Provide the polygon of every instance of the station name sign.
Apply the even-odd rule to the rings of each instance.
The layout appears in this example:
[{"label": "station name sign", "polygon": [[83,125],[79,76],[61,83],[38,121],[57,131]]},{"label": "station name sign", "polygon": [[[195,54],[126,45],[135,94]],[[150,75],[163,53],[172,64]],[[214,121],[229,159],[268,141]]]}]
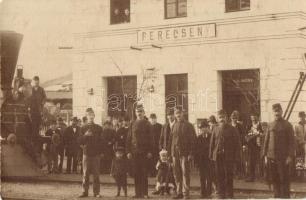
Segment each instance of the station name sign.
[{"label": "station name sign", "polygon": [[212,23],[214,24],[202,24],[186,26],[179,26],[175,27],[161,28],[145,30],[139,30],[137,34],[137,40],[139,44],[150,43],[154,43],[159,42],[157,43],[166,42],[173,42],[183,40],[195,39],[216,37],[216,24]]}]

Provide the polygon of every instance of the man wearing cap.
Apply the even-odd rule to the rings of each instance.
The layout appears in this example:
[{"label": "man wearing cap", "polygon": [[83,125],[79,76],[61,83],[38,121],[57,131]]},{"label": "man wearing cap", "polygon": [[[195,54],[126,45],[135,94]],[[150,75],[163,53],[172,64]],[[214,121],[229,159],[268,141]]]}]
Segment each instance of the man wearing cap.
[{"label": "man wearing cap", "polygon": [[274,194],[274,198],[290,198],[290,178],[289,169],[293,159],[295,151],[294,131],[292,125],[282,117],[283,112],[281,105],[279,103],[272,105],[272,109],[274,116],[274,121],[268,124],[268,131],[265,138],[264,145],[264,150],[265,162],[267,165],[269,161],[270,174],[272,179]]},{"label": "man wearing cap", "polygon": [[305,155],[306,157],[305,152],[306,134],[306,115],[304,111],[300,111],[298,115],[299,119],[300,119],[298,123],[295,127],[295,134],[297,142],[297,157],[303,157],[305,163],[306,160]]},{"label": "man wearing cap", "polygon": [[175,108],[175,115],[176,121],[173,126],[172,133],[170,137],[170,148],[167,152],[171,152],[172,159],[174,170],[174,175],[177,186],[177,194],[173,199],[179,199],[183,198],[187,199],[189,198],[190,178],[190,163],[193,158],[195,143],[195,136],[196,138],[195,130],[192,124],[185,120],[183,113],[181,108]]},{"label": "man wearing cap", "polygon": [[[32,82],[33,83],[32,92],[31,96],[29,100],[31,121],[33,135],[34,137],[34,145],[38,148],[39,140],[39,134],[40,126],[42,122],[42,117],[43,107],[45,103],[46,99],[46,95],[44,89],[39,85],[40,83],[39,78],[38,76],[34,76]],[[40,151],[38,149],[36,151]]]},{"label": "man wearing cap", "polygon": [[147,167],[148,160],[152,158],[152,154],[154,147],[153,133],[151,133],[150,124],[144,117],[144,110],[142,105],[136,105],[136,115],[137,119],[131,123],[127,138],[127,142],[126,146],[127,154],[128,159],[133,159],[135,186],[135,198],[148,198],[148,165]]},{"label": "man wearing cap", "polygon": [[159,158],[159,141],[161,133],[162,126],[161,124],[157,122],[157,117],[155,113],[151,113],[149,118],[151,125],[151,133],[153,134],[154,140],[154,148],[153,152],[150,169],[150,175],[155,177],[157,172],[155,166]]},{"label": "man wearing cap", "polygon": [[58,117],[57,120],[57,128],[60,132],[61,140],[62,141],[60,145],[59,146],[59,155],[60,157],[58,169],[61,174],[62,171],[64,159],[64,155],[65,149],[63,142],[64,133],[67,127],[67,126],[64,122],[63,118],[62,117]]},{"label": "man wearing cap", "polygon": [[240,143],[238,131],[232,126],[228,122],[227,113],[223,110],[218,111],[218,116],[219,122],[217,126],[212,130],[212,134],[210,144],[209,156],[212,161],[214,161],[216,183],[217,197],[222,199],[227,198],[234,198],[233,189],[233,177],[234,165],[239,162],[240,158]]},{"label": "man wearing cap", "polygon": [[[67,162],[67,167],[66,172],[67,174],[71,173],[71,167],[72,167],[72,171],[73,173],[77,173],[77,158],[79,149],[78,138],[80,137],[81,131],[80,127],[78,125],[78,121],[77,117],[73,117],[71,121],[72,122],[71,126],[67,127],[64,132],[63,142],[66,150]],[[71,165],[72,162],[72,166]]]},{"label": "man wearing cap", "polygon": [[100,197],[100,182],[99,178],[100,158],[103,154],[103,148],[104,144],[102,127],[96,124],[95,124],[94,120],[95,116],[94,112],[92,108],[88,108],[86,111],[86,115],[88,119],[88,123],[81,128],[82,135],[79,140],[81,145],[83,145],[83,179],[82,183],[83,193],[78,197],[87,197],[89,188],[89,177],[91,173],[93,176],[93,193],[95,197]]},{"label": "man wearing cap", "polygon": [[167,122],[162,126],[160,139],[159,140],[159,150],[161,151],[162,149],[166,150],[170,148],[168,148],[169,143],[169,139],[172,132],[173,126],[175,123],[174,111],[172,110],[167,110],[167,114],[166,112],[167,118]]}]

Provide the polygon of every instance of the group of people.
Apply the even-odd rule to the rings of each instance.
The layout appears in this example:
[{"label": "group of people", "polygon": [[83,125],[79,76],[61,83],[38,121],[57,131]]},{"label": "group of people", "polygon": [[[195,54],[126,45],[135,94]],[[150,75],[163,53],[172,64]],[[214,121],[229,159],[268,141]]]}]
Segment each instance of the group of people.
[{"label": "group of people", "polygon": [[[157,177],[156,189],[152,195],[161,195],[168,193],[173,189],[173,199],[189,198],[191,165],[195,163],[199,169],[201,189],[201,198],[210,198],[214,187],[217,198],[234,198],[233,187],[233,181],[235,174],[239,177],[244,170],[243,159],[243,151],[247,149],[247,181],[254,181],[256,168],[263,168],[262,173],[266,175],[273,187],[275,198],[290,198],[290,169],[295,158],[298,147],[296,139],[305,136],[304,128],[306,123],[304,111],[299,114],[301,120],[295,129],[300,132],[294,132],[294,128],[289,122],[282,118],[282,108],[280,104],[274,104],[272,108],[274,119],[271,123],[260,123],[256,115],[251,116],[252,124],[246,129],[239,120],[239,114],[236,110],[228,117],[227,113],[223,110],[218,111],[217,117],[212,116],[207,120],[203,120],[199,123],[197,132],[193,125],[184,118],[183,111],[179,108],[167,112],[167,122],[163,125],[158,124],[156,115],[152,114],[146,118],[143,106],[139,105],[135,108],[136,119],[130,122],[126,121],[125,125],[120,127],[112,133],[116,136],[112,146],[113,156],[110,168],[118,188],[116,196],[120,196],[121,188],[127,196],[127,173],[135,178],[135,198],[148,198],[148,176],[153,174]],[[94,196],[100,196],[99,171],[99,161],[108,153],[106,149],[108,144],[107,135],[103,128],[94,123],[94,111],[90,108],[85,111],[89,122],[81,128],[80,144],[83,149],[83,192],[80,197],[88,197],[89,176],[91,172],[94,177],[93,188]]]},{"label": "group of people", "polygon": [[189,198],[191,168],[195,163],[199,170],[202,198],[210,198],[214,189],[217,198],[233,198],[233,177],[246,178],[246,181],[252,182],[258,177],[264,177],[269,183],[273,185],[274,197],[279,198],[290,198],[290,187],[291,169],[295,168],[295,163],[302,163],[300,167],[305,168],[306,115],[304,111],[299,113],[300,122],[294,127],[282,117],[282,108],[280,104],[273,104],[272,109],[274,119],[271,123],[260,122],[258,116],[250,114],[251,125],[246,125],[240,121],[239,111],[233,111],[230,116],[223,110],[218,111],[216,117],[212,115],[207,119],[200,120],[196,127],[185,119],[182,109],[178,107],[166,113],[167,119],[164,125],[158,124],[156,114],[152,113],[147,119],[142,105],[136,105],[135,111],[136,119],[131,121],[127,118],[121,120],[116,118],[104,120],[103,127],[94,122],[95,114],[92,108],[87,109],[81,124],[79,119],[73,116],[70,127],[66,125],[60,117],[56,120],[51,120],[50,127],[45,133],[44,140],[39,135],[39,128],[41,124],[41,111],[46,98],[45,92],[39,85],[39,78],[34,76],[30,108],[31,130],[34,147],[47,154],[48,162],[48,172],[60,173],[63,168],[64,156],[67,155],[67,164],[66,173],[77,173],[78,163],[83,162],[80,171],[83,175],[83,191],[80,197],[87,197],[89,188],[89,175],[93,174],[93,192],[96,197],[100,197],[100,188],[99,173],[110,173],[115,179],[117,186],[117,196],[120,196],[121,188],[127,197],[127,174],[135,178],[135,198],[148,198],[148,176],[156,176],[156,188],[152,195],[162,195],[166,193],[170,194],[172,188],[174,199]]}]

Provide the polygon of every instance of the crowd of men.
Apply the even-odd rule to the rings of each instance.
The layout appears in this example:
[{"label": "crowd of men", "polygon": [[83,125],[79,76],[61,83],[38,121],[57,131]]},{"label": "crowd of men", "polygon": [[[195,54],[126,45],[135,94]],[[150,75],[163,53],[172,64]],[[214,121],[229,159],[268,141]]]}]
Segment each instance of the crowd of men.
[{"label": "crowd of men", "polygon": [[[193,164],[197,166],[199,170],[201,189],[201,198],[209,198],[215,192],[217,198],[234,198],[233,187],[233,180],[235,176],[240,179],[244,177],[247,182],[252,182],[256,179],[264,179],[273,186],[275,198],[290,198],[290,183],[295,163],[305,162],[306,119],[305,111],[299,113],[300,122],[294,127],[282,117],[282,108],[280,104],[275,104],[271,107],[274,118],[270,123],[260,122],[257,115],[250,114],[251,125],[247,125],[240,121],[239,111],[234,111],[229,115],[223,110],[218,111],[216,117],[212,115],[207,119],[203,119],[195,126],[184,118],[184,113],[180,107],[167,111],[167,120],[164,125],[158,124],[156,114],[152,113],[147,119],[142,104],[135,107],[136,120],[114,118],[105,120],[102,127],[94,122],[95,114],[92,108],[86,109],[86,115],[81,120],[76,117],[72,118],[71,125],[67,126],[59,116],[57,120],[51,120],[49,129],[45,133],[46,140],[39,140],[34,145],[39,147],[39,151],[46,154],[48,159],[48,173],[62,173],[64,164],[64,157],[67,156],[66,173],[83,173],[83,191],[80,197],[87,197],[89,188],[89,175],[93,174],[93,193],[95,197],[100,197],[100,188],[99,173],[110,173],[115,179],[117,186],[117,196],[120,196],[121,188],[127,197],[127,174],[135,178],[135,198],[148,198],[148,176],[156,176],[156,188],[152,195],[162,195],[172,193],[174,199],[189,198],[190,188],[190,175]],[[31,111],[32,121],[38,123],[31,126],[36,133],[33,138],[39,137],[39,128],[41,117],[41,111],[45,97],[44,91],[39,85],[39,79],[35,78],[36,84],[33,88],[32,95],[33,108]]]}]

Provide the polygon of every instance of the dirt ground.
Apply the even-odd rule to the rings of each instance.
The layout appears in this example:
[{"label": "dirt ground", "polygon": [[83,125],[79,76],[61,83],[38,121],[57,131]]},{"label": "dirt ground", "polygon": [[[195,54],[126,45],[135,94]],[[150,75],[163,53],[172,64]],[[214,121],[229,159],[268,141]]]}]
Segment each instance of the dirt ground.
[{"label": "dirt ground", "polygon": [[[3,199],[24,199],[39,200],[37,199],[51,200],[55,199],[66,200],[79,199],[78,196],[81,192],[81,185],[73,183],[44,183],[20,183],[6,182],[2,182],[1,189],[1,195]],[[115,186],[107,185],[108,186],[101,185],[101,191],[102,199],[133,199],[131,198],[134,194],[134,187],[128,187],[128,198],[120,197],[118,198],[114,197],[116,193],[116,189]],[[234,194],[236,198],[267,198],[271,197],[271,194],[257,193],[240,193],[242,192]],[[199,199],[199,191],[191,191],[191,199]],[[150,195],[151,199],[171,199],[171,196],[156,196]],[[84,200],[97,199],[93,197],[89,197]],[[150,194],[153,190],[153,188],[150,188]],[[92,190],[90,190],[90,196],[92,196]]]}]

